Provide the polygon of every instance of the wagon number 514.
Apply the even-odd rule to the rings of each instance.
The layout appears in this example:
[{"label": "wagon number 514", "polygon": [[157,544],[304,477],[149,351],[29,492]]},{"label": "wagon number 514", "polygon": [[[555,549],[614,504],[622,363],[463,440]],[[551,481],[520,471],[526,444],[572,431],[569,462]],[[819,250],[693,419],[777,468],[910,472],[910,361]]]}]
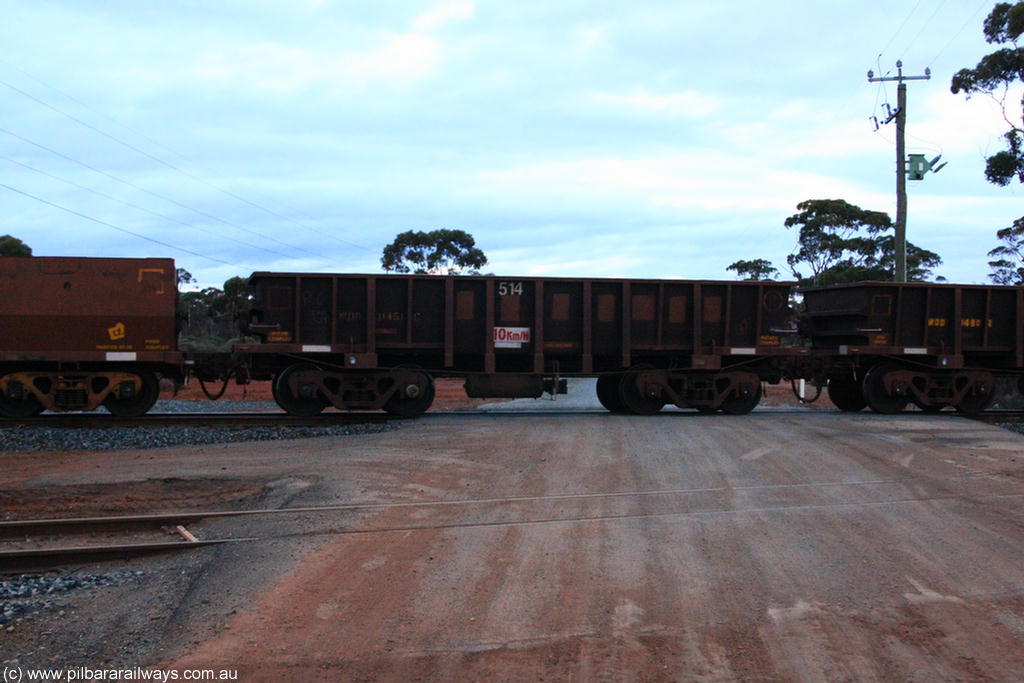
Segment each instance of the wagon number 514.
[{"label": "wagon number 514", "polygon": [[513,295],[523,295],[523,282],[507,281],[500,281],[498,287],[498,293],[500,296]]}]

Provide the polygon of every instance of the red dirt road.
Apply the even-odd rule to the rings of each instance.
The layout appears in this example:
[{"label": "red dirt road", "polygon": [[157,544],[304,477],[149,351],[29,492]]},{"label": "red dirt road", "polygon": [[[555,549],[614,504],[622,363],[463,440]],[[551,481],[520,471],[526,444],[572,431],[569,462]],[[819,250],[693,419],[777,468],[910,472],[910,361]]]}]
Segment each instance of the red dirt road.
[{"label": "red dirt road", "polygon": [[[299,445],[291,453],[291,473],[323,468],[352,495],[334,502],[379,503],[380,507],[305,522],[304,531],[325,541],[259,594],[214,634],[161,664],[182,668],[238,668],[241,681],[892,681],[1019,681],[1024,672],[1024,437],[952,417],[847,415],[809,412],[745,416],[434,416],[352,445],[339,441],[334,457],[318,460]],[[269,562],[274,549],[255,544],[235,562]],[[233,567],[220,566],[210,573],[229,577]],[[267,468],[260,444],[253,458]]]}]

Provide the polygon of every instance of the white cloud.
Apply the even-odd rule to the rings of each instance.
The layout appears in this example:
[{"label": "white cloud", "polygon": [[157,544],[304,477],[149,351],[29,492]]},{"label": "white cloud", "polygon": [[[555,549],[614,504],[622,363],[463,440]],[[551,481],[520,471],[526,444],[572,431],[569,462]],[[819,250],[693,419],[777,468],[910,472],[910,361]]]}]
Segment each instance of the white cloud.
[{"label": "white cloud", "polygon": [[574,51],[581,53],[589,53],[600,48],[606,47],[608,43],[608,30],[606,26],[602,25],[587,24],[582,26],[578,26],[573,29],[571,33],[571,41]]},{"label": "white cloud", "polygon": [[331,91],[346,91],[356,87],[366,87],[382,81],[413,81],[428,77],[435,72],[441,56],[441,45],[437,39],[417,32],[382,36],[376,44],[361,50],[341,53],[321,52],[274,42],[251,43],[215,49],[199,56],[188,73],[199,80],[232,85],[245,84],[249,89],[282,92],[299,90],[315,86],[330,86]]},{"label": "white cloud", "polygon": [[760,211],[790,212],[797,203],[809,198],[828,197],[845,197],[852,201],[870,195],[862,186],[837,176],[777,168],[771,157],[742,156],[708,148],[694,148],[667,158],[627,158],[605,157],[540,163],[497,170],[482,174],[488,185],[499,191],[515,193],[529,201],[537,201],[554,196],[587,204],[633,202],[637,209],[666,207],[728,213]]},{"label": "white cloud", "polygon": [[417,79],[433,74],[440,59],[441,45],[437,39],[417,33],[407,33],[391,37],[375,48],[365,52],[348,55],[341,60],[342,66],[339,73],[349,78],[370,79]]},{"label": "white cloud", "polygon": [[[955,96],[947,91],[931,93],[918,104],[911,102],[908,106],[907,139],[908,151],[917,151],[913,147],[921,147],[966,155],[991,155],[1003,148],[1001,137],[1010,127],[996,102],[985,96],[975,96],[968,100],[961,95]],[[1019,91],[1007,98],[1009,115],[1013,115],[1016,107],[1021,100]]]},{"label": "white cloud", "polygon": [[614,109],[629,110],[645,113],[654,113],[691,118],[701,118],[713,115],[721,108],[721,102],[719,98],[693,90],[661,94],[650,93],[644,88],[636,88],[627,93],[597,92],[591,93],[588,97],[589,102],[596,106]]},{"label": "white cloud", "polygon": [[437,5],[416,17],[412,25],[419,32],[433,32],[443,28],[448,24],[468,20],[475,14],[475,0],[448,0]]}]

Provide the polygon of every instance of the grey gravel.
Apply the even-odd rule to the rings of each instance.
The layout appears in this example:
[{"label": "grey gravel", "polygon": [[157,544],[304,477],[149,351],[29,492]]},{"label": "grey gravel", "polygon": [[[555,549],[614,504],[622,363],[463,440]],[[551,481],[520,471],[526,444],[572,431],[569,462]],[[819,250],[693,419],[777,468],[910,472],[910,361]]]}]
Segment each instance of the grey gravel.
[{"label": "grey gravel", "polygon": [[157,426],[153,427],[66,429],[57,428],[11,427],[0,430],[0,452],[145,449],[166,447],[261,441],[332,437],[383,432],[395,429],[394,425],[386,424],[345,425],[318,427],[287,426],[239,427],[175,427]]},{"label": "grey gravel", "polygon": [[[66,451],[73,450],[121,450],[260,441],[332,437],[383,432],[397,428],[389,423],[373,424],[336,425],[317,427],[287,426],[248,426],[244,427],[204,426],[187,427],[179,426],[79,428],[52,428],[13,426],[0,429],[0,452]],[[171,400],[160,400],[152,409],[151,413],[268,412],[281,412],[272,401],[234,401],[206,402]]]},{"label": "grey gravel", "polygon": [[1024,423],[1014,422],[1016,423],[997,423],[997,426],[1001,427],[1020,434],[1024,434]]},{"label": "grey gravel", "polygon": [[155,413],[221,413],[242,412],[246,413],[261,412],[269,412],[281,414],[283,412],[274,401],[251,401],[247,400],[239,401],[229,400],[207,401],[191,401],[172,399],[159,399],[150,412]]},{"label": "grey gravel", "polygon": [[145,573],[141,571],[111,571],[99,573],[77,572],[66,574],[23,574],[0,581],[0,625],[10,628],[13,624],[38,613],[53,609],[57,605],[56,598],[71,591],[84,590],[104,586],[119,585],[141,579]]}]

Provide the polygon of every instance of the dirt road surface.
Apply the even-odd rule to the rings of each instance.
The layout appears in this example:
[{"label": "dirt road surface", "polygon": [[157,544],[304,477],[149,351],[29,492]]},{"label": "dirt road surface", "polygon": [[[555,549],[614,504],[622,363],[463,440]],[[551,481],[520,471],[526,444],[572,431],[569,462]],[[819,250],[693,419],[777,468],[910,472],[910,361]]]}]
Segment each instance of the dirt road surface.
[{"label": "dirt road surface", "polygon": [[829,411],[759,410],[748,416],[434,415],[381,435],[182,450],[136,455],[68,454],[67,473],[47,472],[41,455],[24,459],[33,486],[135,479],[144,464],[147,477],[251,479],[266,482],[273,507],[358,503],[366,507],[322,514],[211,522],[195,528],[199,536],[246,535],[266,539],[161,561],[194,564],[187,590],[149,589],[145,582],[117,596],[146,617],[128,619],[123,605],[89,613],[93,633],[149,642],[141,663],[162,667],[238,669],[240,681],[802,681],[1024,681],[1024,436],[954,417],[850,415]]}]

